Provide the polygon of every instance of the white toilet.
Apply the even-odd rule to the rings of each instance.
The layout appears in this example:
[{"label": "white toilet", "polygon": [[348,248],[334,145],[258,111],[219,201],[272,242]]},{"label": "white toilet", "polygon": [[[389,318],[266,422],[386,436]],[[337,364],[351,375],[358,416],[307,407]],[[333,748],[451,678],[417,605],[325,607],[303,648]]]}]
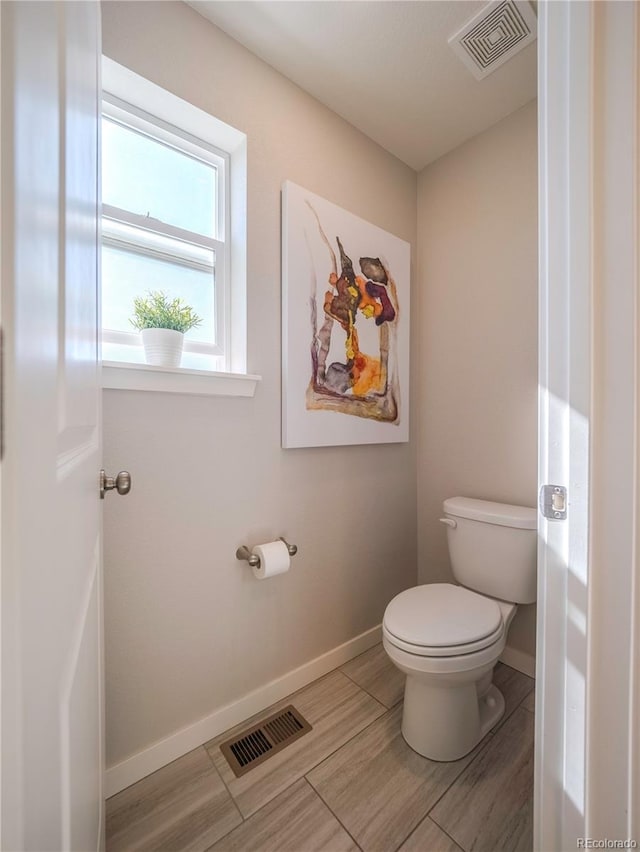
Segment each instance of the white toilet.
[{"label": "white toilet", "polygon": [[406,675],[402,733],[410,747],[424,756],[437,761],[453,761],[468,753],[498,721],[504,713],[504,698],[492,682],[493,669],[505,645],[508,628],[519,603],[530,604],[536,600],[536,541],[537,513],[535,509],[454,496],[443,503],[449,550],[454,577],[460,585],[441,583],[417,586],[400,593],[387,606],[383,621],[383,645],[392,662]]}]

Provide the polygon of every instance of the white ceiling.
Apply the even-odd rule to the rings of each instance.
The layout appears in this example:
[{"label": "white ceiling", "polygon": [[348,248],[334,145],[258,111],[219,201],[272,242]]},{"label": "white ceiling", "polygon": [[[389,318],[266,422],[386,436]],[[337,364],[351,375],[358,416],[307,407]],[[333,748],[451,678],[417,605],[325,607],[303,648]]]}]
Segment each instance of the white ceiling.
[{"label": "white ceiling", "polygon": [[454,54],[446,40],[487,3],[481,0],[296,0],[191,0],[190,5],[243,45],[417,171],[528,102],[536,95],[536,41],[482,81],[477,81]]}]

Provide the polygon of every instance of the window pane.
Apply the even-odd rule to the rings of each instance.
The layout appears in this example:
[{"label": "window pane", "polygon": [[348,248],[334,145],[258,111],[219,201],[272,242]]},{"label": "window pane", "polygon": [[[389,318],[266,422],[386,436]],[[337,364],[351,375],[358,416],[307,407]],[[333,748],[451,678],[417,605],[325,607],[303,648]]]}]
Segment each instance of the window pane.
[{"label": "window pane", "polygon": [[215,342],[215,314],[213,272],[206,272],[103,244],[102,253],[102,324],[105,329],[129,332],[135,331],[129,320],[133,314],[133,301],[136,296],[144,296],[150,290],[163,290],[170,298],[181,297],[203,320],[202,324],[187,333],[186,338],[209,343]]},{"label": "window pane", "polygon": [[214,238],[216,237],[216,168],[189,156],[103,116],[102,125],[102,186],[104,203],[144,216],[149,216],[171,225]]}]

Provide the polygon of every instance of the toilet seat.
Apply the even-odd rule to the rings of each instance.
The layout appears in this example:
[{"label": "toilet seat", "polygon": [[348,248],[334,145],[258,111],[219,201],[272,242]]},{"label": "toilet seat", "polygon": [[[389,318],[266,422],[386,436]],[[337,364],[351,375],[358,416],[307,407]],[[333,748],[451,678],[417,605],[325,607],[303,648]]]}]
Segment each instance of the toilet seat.
[{"label": "toilet seat", "polygon": [[399,594],[388,604],[383,621],[383,633],[388,642],[400,649],[417,656],[434,657],[465,656],[484,649],[500,641],[504,637],[505,627],[502,611],[497,602],[463,587],[450,584],[431,584],[414,587]]}]

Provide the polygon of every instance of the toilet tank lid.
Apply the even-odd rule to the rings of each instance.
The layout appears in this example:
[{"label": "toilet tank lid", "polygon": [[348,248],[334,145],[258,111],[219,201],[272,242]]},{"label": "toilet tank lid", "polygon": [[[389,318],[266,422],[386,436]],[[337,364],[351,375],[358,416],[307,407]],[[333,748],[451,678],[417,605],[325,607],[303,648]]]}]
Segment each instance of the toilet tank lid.
[{"label": "toilet tank lid", "polygon": [[533,530],[537,528],[537,510],[533,508],[499,503],[464,497],[454,497],[445,500],[443,506],[445,514],[457,517],[475,520],[497,525]]}]

